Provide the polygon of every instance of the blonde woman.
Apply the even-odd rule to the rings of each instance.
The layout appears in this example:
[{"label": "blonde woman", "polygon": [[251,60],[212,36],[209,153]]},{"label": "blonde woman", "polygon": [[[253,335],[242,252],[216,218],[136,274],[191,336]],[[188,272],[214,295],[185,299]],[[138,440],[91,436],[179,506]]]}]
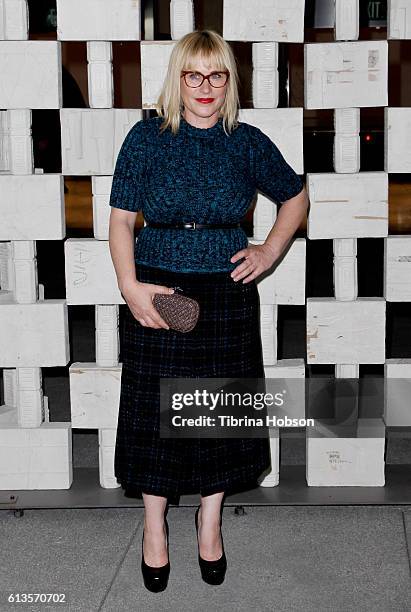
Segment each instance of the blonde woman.
[{"label": "blonde woman", "polygon": [[[231,377],[264,378],[259,319],[259,297],[255,279],[274,264],[294,234],[306,212],[308,199],[301,179],[286,162],[276,146],[260,129],[238,120],[238,79],[235,59],[228,43],[213,30],[192,31],[175,43],[155,116],[138,122],[129,130],[117,158],[110,199],[111,211],[109,235],[110,250],[120,290],[127,304],[121,338],[122,364],[121,390],[115,456],[115,474],[128,496],[143,497],[145,507],[141,565],[145,586],[153,592],[166,589],[170,568],[168,553],[168,526],[165,514],[169,502],[177,504],[180,494],[200,493],[201,503],[196,512],[198,556],[202,579],[211,584],[219,584],[224,580],[227,564],[220,527],[224,495],[258,486],[257,479],[271,466],[268,438],[168,439],[159,435],[159,381],[161,377]],[[200,320],[191,332],[183,333],[170,329],[151,303],[155,293],[173,294],[175,286],[200,303]],[[240,224],[258,189],[284,206],[264,244],[250,245]],[[147,223],[134,243],[135,216],[140,209]]]}]

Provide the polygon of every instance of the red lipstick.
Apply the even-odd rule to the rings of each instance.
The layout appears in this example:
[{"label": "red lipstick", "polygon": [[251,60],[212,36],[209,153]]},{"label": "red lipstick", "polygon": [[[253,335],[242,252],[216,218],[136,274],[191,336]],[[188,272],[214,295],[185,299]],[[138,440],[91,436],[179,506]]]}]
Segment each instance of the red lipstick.
[{"label": "red lipstick", "polygon": [[212,98],[197,98],[196,100],[201,103],[205,104],[209,104],[209,103],[213,102],[214,99]]}]

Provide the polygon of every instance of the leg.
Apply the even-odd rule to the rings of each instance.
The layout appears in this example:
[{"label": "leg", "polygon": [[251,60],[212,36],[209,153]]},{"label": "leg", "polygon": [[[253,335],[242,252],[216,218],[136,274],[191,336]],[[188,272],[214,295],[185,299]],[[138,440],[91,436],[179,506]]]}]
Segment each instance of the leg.
[{"label": "leg", "polygon": [[214,494],[206,496],[201,496],[201,507],[198,516],[198,539],[200,556],[206,560],[215,560],[221,557],[222,553],[222,546],[220,534],[220,513],[222,500],[224,496],[224,492],[219,492]]},{"label": "leg", "polygon": [[164,520],[164,514],[167,503],[167,498],[160,496],[150,494],[142,493],[145,508],[144,519],[144,534],[143,547],[144,557],[146,564],[155,567],[159,567],[167,563],[168,559],[166,540],[166,532]]}]

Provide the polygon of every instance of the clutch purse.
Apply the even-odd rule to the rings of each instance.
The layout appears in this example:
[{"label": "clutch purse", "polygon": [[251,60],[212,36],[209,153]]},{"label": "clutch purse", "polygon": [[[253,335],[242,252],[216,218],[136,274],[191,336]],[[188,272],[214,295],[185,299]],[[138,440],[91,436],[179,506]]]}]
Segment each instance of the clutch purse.
[{"label": "clutch purse", "polygon": [[[199,317],[200,307],[198,302],[194,299],[175,292],[174,294],[163,294],[155,293],[153,299],[153,305],[171,329],[185,333],[191,331],[197,323]],[[182,291],[181,287],[172,287],[176,290]]]}]

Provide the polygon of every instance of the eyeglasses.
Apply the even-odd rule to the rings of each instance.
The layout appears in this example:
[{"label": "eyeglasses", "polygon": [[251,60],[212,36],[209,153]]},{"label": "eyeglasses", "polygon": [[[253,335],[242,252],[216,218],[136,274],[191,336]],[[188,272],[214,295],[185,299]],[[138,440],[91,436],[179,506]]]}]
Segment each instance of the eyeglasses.
[{"label": "eyeglasses", "polygon": [[203,83],[206,78],[208,80],[210,85],[217,88],[222,87],[226,84],[230,74],[228,70],[223,71],[215,71],[206,76],[201,73],[196,71],[183,71],[181,75],[184,79],[187,86],[193,88],[200,87]]}]

